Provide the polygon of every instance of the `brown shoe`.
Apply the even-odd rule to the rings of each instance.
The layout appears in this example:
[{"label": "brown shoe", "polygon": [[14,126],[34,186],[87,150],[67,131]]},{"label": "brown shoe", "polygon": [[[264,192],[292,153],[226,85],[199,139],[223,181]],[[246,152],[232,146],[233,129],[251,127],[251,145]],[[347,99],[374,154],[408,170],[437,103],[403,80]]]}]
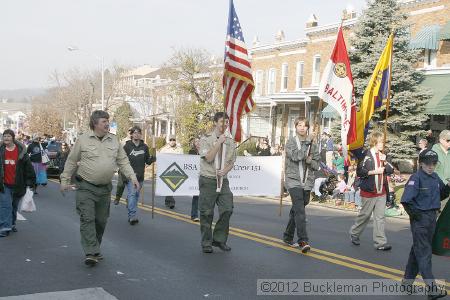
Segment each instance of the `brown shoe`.
[{"label": "brown shoe", "polygon": [[95,266],[98,262],[97,256],[96,258],[94,255],[86,255],[85,260],[86,261],[84,261],[86,265],[91,267]]},{"label": "brown shoe", "polygon": [[302,253],[306,254],[311,248],[309,244],[307,243],[309,242],[304,242],[304,241],[300,243],[299,246],[300,249]]},{"label": "brown shoe", "polygon": [[213,253],[213,249],[212,246],[203,246],[202,248],[202,252],[205,253]]}]

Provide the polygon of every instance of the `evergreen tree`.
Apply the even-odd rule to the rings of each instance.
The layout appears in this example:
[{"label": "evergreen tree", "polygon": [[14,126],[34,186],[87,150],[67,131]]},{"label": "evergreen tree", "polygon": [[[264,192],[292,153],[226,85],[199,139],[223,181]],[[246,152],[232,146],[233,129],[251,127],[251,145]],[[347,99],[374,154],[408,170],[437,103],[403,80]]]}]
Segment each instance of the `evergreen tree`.
[{"label": "evergreen tree", "polygon": [[[418,134],[423,134],[429,117],[424,114],[425,107],[432,95],[430,91],[423,89],[418,85],[424,80],[424,73],[415,70],[416,64],[421,57],[421,51],[409,49],[410,38],[409,29],[405,21],[408,16],[401,11],[396,0],[368,0],[368,7],[359,19],[354,31],[355,35],[351,39],[352,48],[349,54],[354,81],[356,98],[360,101],[374,69],[387,42],[390,32],[394,31],[394,41],[391,92],[391,98],[388,121],[388,135],[387,140],[390,153],[395,161],[413,158],[416,154],[415,140]],[[374,113],[371,123],[371,128],[384,126],[386,111],[383,107]]]},{"label": "evergreen tree", "polygon": [[114,118],[117,123],[117,136],[119,140],[121,140],[126,137],[128,136],[128,129],[133,125],[131,121],[130,122],[130,117],[132,117],[132,111],[130,106],[128,103],[124,102],[120,107],[118,107],[115,113]]}]

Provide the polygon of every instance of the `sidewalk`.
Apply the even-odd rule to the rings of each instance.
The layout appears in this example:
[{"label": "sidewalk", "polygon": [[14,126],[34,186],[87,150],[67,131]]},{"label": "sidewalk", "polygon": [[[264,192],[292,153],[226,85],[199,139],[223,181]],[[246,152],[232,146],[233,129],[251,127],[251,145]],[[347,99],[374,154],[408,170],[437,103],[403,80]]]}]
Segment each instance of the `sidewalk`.
[{"label": "sidewalk", "polygon": [[[344,204],[340,205],[335,205],[335,201],[334,199],[332,200],[327,200],[326,202],[310,201],[309,205],[320,207],[345,211],[352,212],[356,215],[359,211],[355,208],[350,208],[345,206]],[[404,210],[400,206],[399,210],[401,211],[401,215],[396,216],[392,216],[386,215],[386,217],[409,220],[409,217]],[[261,196],[257,197],[256,196],[253,198],[260,198],[275,201],[278,203],[280,202],[280,198],[278,197],[265,197]],[[283,204],[284,206],[287,202],[290,206],[291,202],[291,199],[289,195],[287,197],[283,197]]]}]

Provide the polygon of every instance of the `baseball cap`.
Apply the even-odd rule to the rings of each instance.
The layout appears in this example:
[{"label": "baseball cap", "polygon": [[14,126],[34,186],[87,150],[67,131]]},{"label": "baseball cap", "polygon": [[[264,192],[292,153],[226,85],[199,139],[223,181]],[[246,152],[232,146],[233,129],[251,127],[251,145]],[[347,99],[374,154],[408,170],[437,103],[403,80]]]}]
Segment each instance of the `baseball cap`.
[{"label": "baseball cap", "polygon": [[419,156],[419,163],[432,164],[436,164],[438,161],[438,155],[435,151],[428,149],[426,149],[422,151]]}]

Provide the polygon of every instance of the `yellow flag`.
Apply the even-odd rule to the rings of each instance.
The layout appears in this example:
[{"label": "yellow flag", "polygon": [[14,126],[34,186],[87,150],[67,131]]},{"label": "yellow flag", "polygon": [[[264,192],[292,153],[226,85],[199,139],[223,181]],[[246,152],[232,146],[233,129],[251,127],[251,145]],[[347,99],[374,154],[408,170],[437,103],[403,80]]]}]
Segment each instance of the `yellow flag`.
[{"label": "yellow flag", "polygon": [[386,105],[389,105],[389,90],[390,86],[393,42],[393,34],[391,34],[386,45],[374,70],[364,94],[361,102],[359,111],[356,114],[356,124],[357,140],[348,146],[350,150],[355,150],[363,147],[367,133],[368,125],[376,108],[381,107],[386,100]]}]

